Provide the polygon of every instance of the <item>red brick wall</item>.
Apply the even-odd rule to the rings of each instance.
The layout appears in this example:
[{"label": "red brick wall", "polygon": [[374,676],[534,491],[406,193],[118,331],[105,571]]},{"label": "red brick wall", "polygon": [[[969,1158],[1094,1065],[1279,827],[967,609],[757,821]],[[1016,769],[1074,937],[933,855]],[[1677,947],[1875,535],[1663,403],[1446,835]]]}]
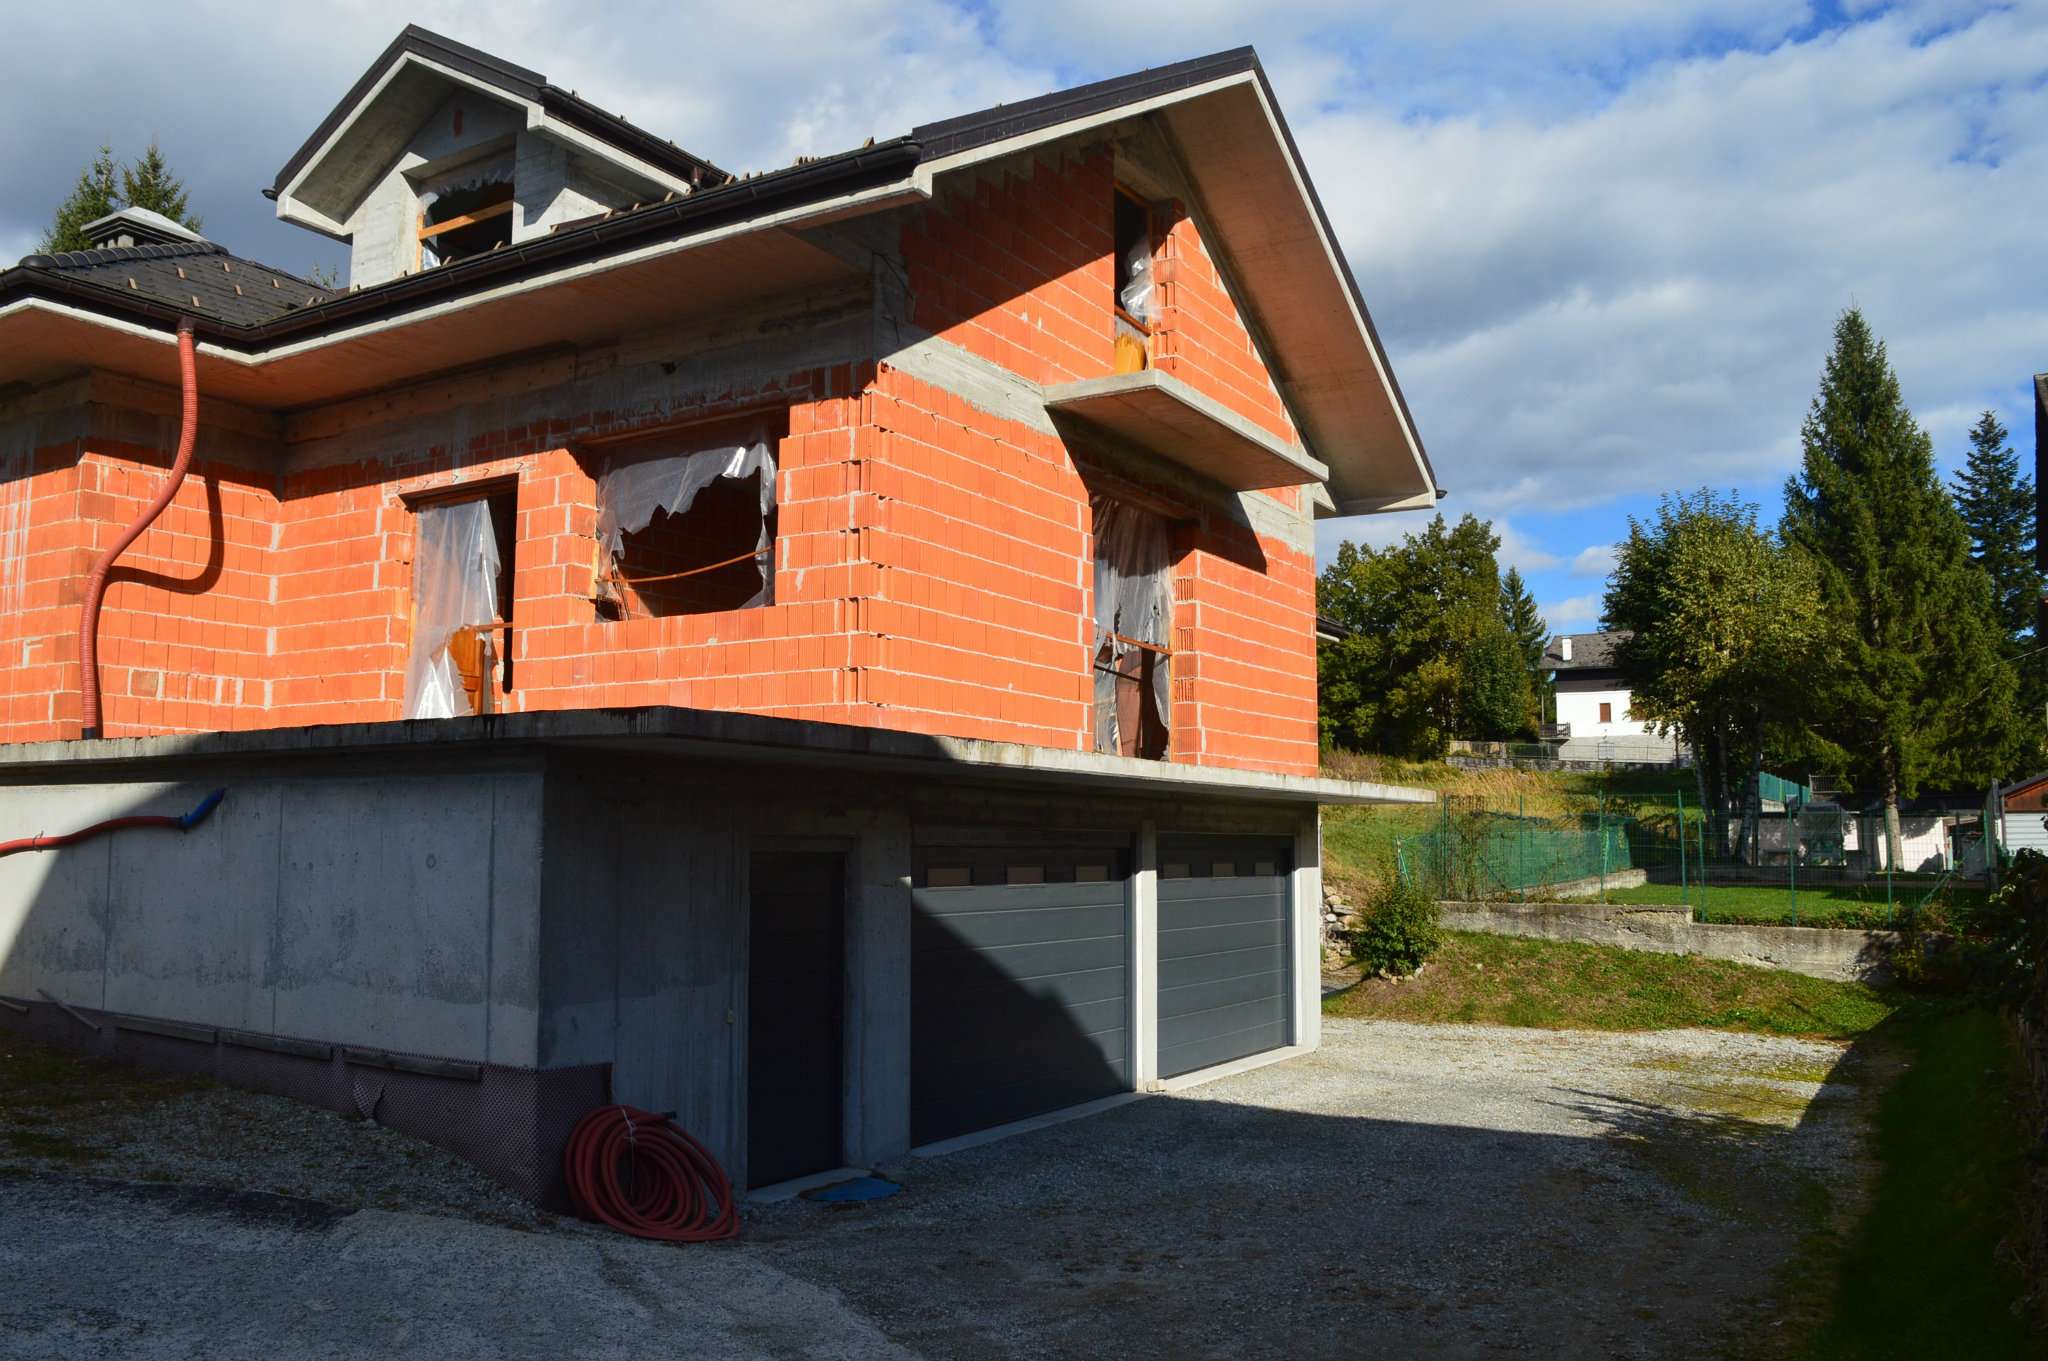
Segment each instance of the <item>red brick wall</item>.
[{"label": "red brick wall", "polygon": [[[264,705],[269,643],[262,623],[270,592],[268,557],[275,500],[250,472],[217,461],[197,460],[175,500],[123,556],[104,597],[99,634],[103,725],[107,731],[192,732],[251,726]],[[81,720],[77,629],[85,582],[100,554],[161,489],[170,459],[165,451],[89,439],[83,452],[71,443],[35,451],[31,475],[0,494],[0,740],[19,741],[74,735]]]},{"label": "red brick wall", "polygon": [[1152,346],[1153,366],[1180,379],[1288,442],[1297,438],[1282,401],[1193,219],[1176,202],[1164,216],[1155,215],[1155,229],[1166,228],[1155,253],[1157,311]]},{"label": "red brick wall", "polygon": [[973,180],[938,197],[903,231],[902,249],[915,303],[912,320],[928,331],[1038,383],[1054,383],[1109,374],[1113,366],[1113,162],[1106,149],[1097,148],[1050,163],[1035,162],[1029,171]]},{"label": "red brick wall", "polygon": [[[515,495],[513,690],[499,699],[504,710],[655,705],[729,709],[1087,750],[1092,746],[1090,491],[1102,488],[1056,435],[989,415],[901,370],[844,365],[798,373],[660,417],[667,422],[781,410],[774,605],[754,610],[606,620],[594,608],[596,440],[633,433],[630,421],[606,412],[561,411],[548,421],[349,463],[287,450],[280,473],[202,464],[173,507],[124,560],[123,582],[112,592],[101,632],[107,727],[117,735],[398,718],[410,638],[415,496],[484,480]],[[1042,383],[1111,370],[1112,159],[1100,148],[947,194],[906,227],[903,242],[919,323],[977,354]],[[1177,565],[1172,756],[1177,761],[1306,772],[1316,768],[1312,558],[1199,505],[1183,503]],[[0,741],[72,736],[78,722],[76,632],[79,588],[94,556],[162,483],[163,452],[90,440],[40,451],[31,477],[0,482]],[[1289,427],[1191,222],[1181,217],[1161,239],[1158,364],[1279,434]]]}]

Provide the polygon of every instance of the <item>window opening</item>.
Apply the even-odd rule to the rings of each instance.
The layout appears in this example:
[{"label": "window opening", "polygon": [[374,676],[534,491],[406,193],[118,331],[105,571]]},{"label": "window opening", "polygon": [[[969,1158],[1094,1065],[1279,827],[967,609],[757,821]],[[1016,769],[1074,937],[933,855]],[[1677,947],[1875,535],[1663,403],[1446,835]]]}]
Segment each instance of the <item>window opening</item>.
[{"label": "window opening", "polygon": [[1599,705],[1599,723],[1607,724],[1612,722],[1612,703],[1602,701]]},{"label": "window opening", "polygon": [[737,439],[699,434],[670,453],[611,461],[596,479],[601,566],[597,586],[600,609],[610,618],[659,617],[749,608],[773,603],[773,558],[776,466],[769,433],[756,429]]},{"label": "window opening", "polygon": [[408,719],[453,717],[494,712],[497,686],[509,689],[515,495],[509,492],[476,499],[422,505],[415,514],[412,647],[407,661],[402,716]]},{"label": "window opening", "polygon": [[1137,372],[1149,367],[1149,337],[1154,318],[1153,244],[1148,206],[1120,188],[1114,192],[1114,272],[1116,321],[1115,372]]},{"label": "window opening", "polygon": [[1093,652],[1096,752],[1163,760],[1169,749],[1171,630],[1173,607],[1170,531],[1165,520],[1105,497],[1094,501],[1095,648]]},{"label": "window opening", "polygon": [[420,214],[418,236],[420,268],[428,268],[485,253],[511,243],[513,231],[513,164],[510,154],[459,170],[421,190],[418,195]]}]

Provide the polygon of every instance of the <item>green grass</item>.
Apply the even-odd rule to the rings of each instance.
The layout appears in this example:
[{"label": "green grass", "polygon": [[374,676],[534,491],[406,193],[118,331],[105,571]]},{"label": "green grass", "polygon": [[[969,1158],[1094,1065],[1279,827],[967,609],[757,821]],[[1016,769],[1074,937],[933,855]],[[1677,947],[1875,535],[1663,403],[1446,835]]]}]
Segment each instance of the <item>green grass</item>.
[{"label": "green grass", "polygon": [[[1607,891],[1606,902],[1625,904],[1677,905],[1690,901],[1696,921],[1777,924],[1882,930],[1897,924],[1897,920],[1924,900],[1936,881],[1924,880],[1913,883],[1899,882],[1894,886],[1893,907],[1887,907],[1884,884],[1823,884],[1799,889],[1795,907],[1792,895],[1784,885],[1710,885],[1703,890],[1695,884],[1682,891],[1679,885],[1658,883]],[[1937,899],[1953,914],[1966,915],[1985,901],[1984,889],[1950,885],[1942,887]]]},{"label": "green grass", "polygon": [[1637,1030],[1698,1027],[1841,1039],[1863,1035],[1895,1013],[1897,999],[1878,989],[1692,956],[1653,954],[1597,945],[1454,932],[1421,976],[1400,983],[1373,979],[1324,1000],[1326,1014],[1419,1022],[1500,1024],[1557,1029]]},{"label": "green grass", "polygon": [[2007,1245],[2026,1164],[2026,1136],[2016,1106],[2023,1079],[2004,1024],[1990,1012],[1974,1009],[1914,1019],[1894,1029],[1912,1064],[1883,1098],[1876,1117],[1876,1151],[1882,1165],[1869,1208],[1841,1256],[1835,1293],[1804,1355],[1812,1361],[1945,1361],[1998,1361],[2048,1354],[2048,1342],[2012,1306],[2023,1294],[2022,1276]]}]

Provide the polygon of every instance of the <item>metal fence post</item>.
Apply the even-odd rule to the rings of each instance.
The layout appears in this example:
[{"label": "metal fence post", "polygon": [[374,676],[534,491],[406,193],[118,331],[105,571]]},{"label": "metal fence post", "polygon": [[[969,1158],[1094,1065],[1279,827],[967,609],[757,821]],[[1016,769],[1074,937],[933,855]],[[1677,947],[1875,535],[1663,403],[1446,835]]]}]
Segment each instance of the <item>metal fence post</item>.
[{"label": "metal fence post", "polygon": [[1785,803],[1787,822],[1788,882],[1790,893],[1790,904],[1791,924],[1796,926],[1798,921],[1796,872],[1798,848],[1798,828],[1795,803],[1788,793]]},{"label": "metal fence post", "polygon": [[1597,824],[1600,847],[1601,868],[1600,873],[1600,901],[1605,902],[1609,854],[1604,809],[1604,791],[1598,806]]},{"label": "metal fence post", "polygon": [[1680,861],[1681,877],[1681,901],[1690,908],[1689,886],[1687,881],[1684,807],[1682,790],[1675,793],[1676,803],[1677,831],[1677,847]]}]

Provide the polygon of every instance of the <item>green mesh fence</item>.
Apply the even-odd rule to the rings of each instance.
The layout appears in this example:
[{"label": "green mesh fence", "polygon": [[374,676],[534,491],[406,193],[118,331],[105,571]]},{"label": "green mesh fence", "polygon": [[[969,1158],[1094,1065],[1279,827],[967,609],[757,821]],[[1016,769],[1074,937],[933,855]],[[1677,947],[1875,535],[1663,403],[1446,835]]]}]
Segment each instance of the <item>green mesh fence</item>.
[{"label": "green mesh fence", "polygon": [[1402,843],[1402,871],[1440,899],[1482,899],[1560,885],[1585,883],[1597,889],[1604,879],[1632,867],[1631,844],[1626,823],[1597,814],[1541,818],[1476,810],[1454,811],[1448,803],[1442,806],[1435,827]]},{"label": "green mesh fence", "polygon": [[[1696,920],[1886,928],[1927,913],[1954,915],[1976,910],[1989,886],[1984,873],[1986,854],[1963,829],[1923,827],[1905,845],[1906,860],[1894,871],[1875,853],[1881,820],[1828,805],[1808,808],[1797,801],[1747,817],[1702,816],[1692,801],[1676,791],[1668,795],[1639,793],[1585,800],[1541,816],[1484,806],[1477,800],[1445,800],[1397,837],[1397,871],[1441,901],[1561,897],[1688,907]],[[1799,787],[1788,781],[1762,791],[1764,799]]]}]

